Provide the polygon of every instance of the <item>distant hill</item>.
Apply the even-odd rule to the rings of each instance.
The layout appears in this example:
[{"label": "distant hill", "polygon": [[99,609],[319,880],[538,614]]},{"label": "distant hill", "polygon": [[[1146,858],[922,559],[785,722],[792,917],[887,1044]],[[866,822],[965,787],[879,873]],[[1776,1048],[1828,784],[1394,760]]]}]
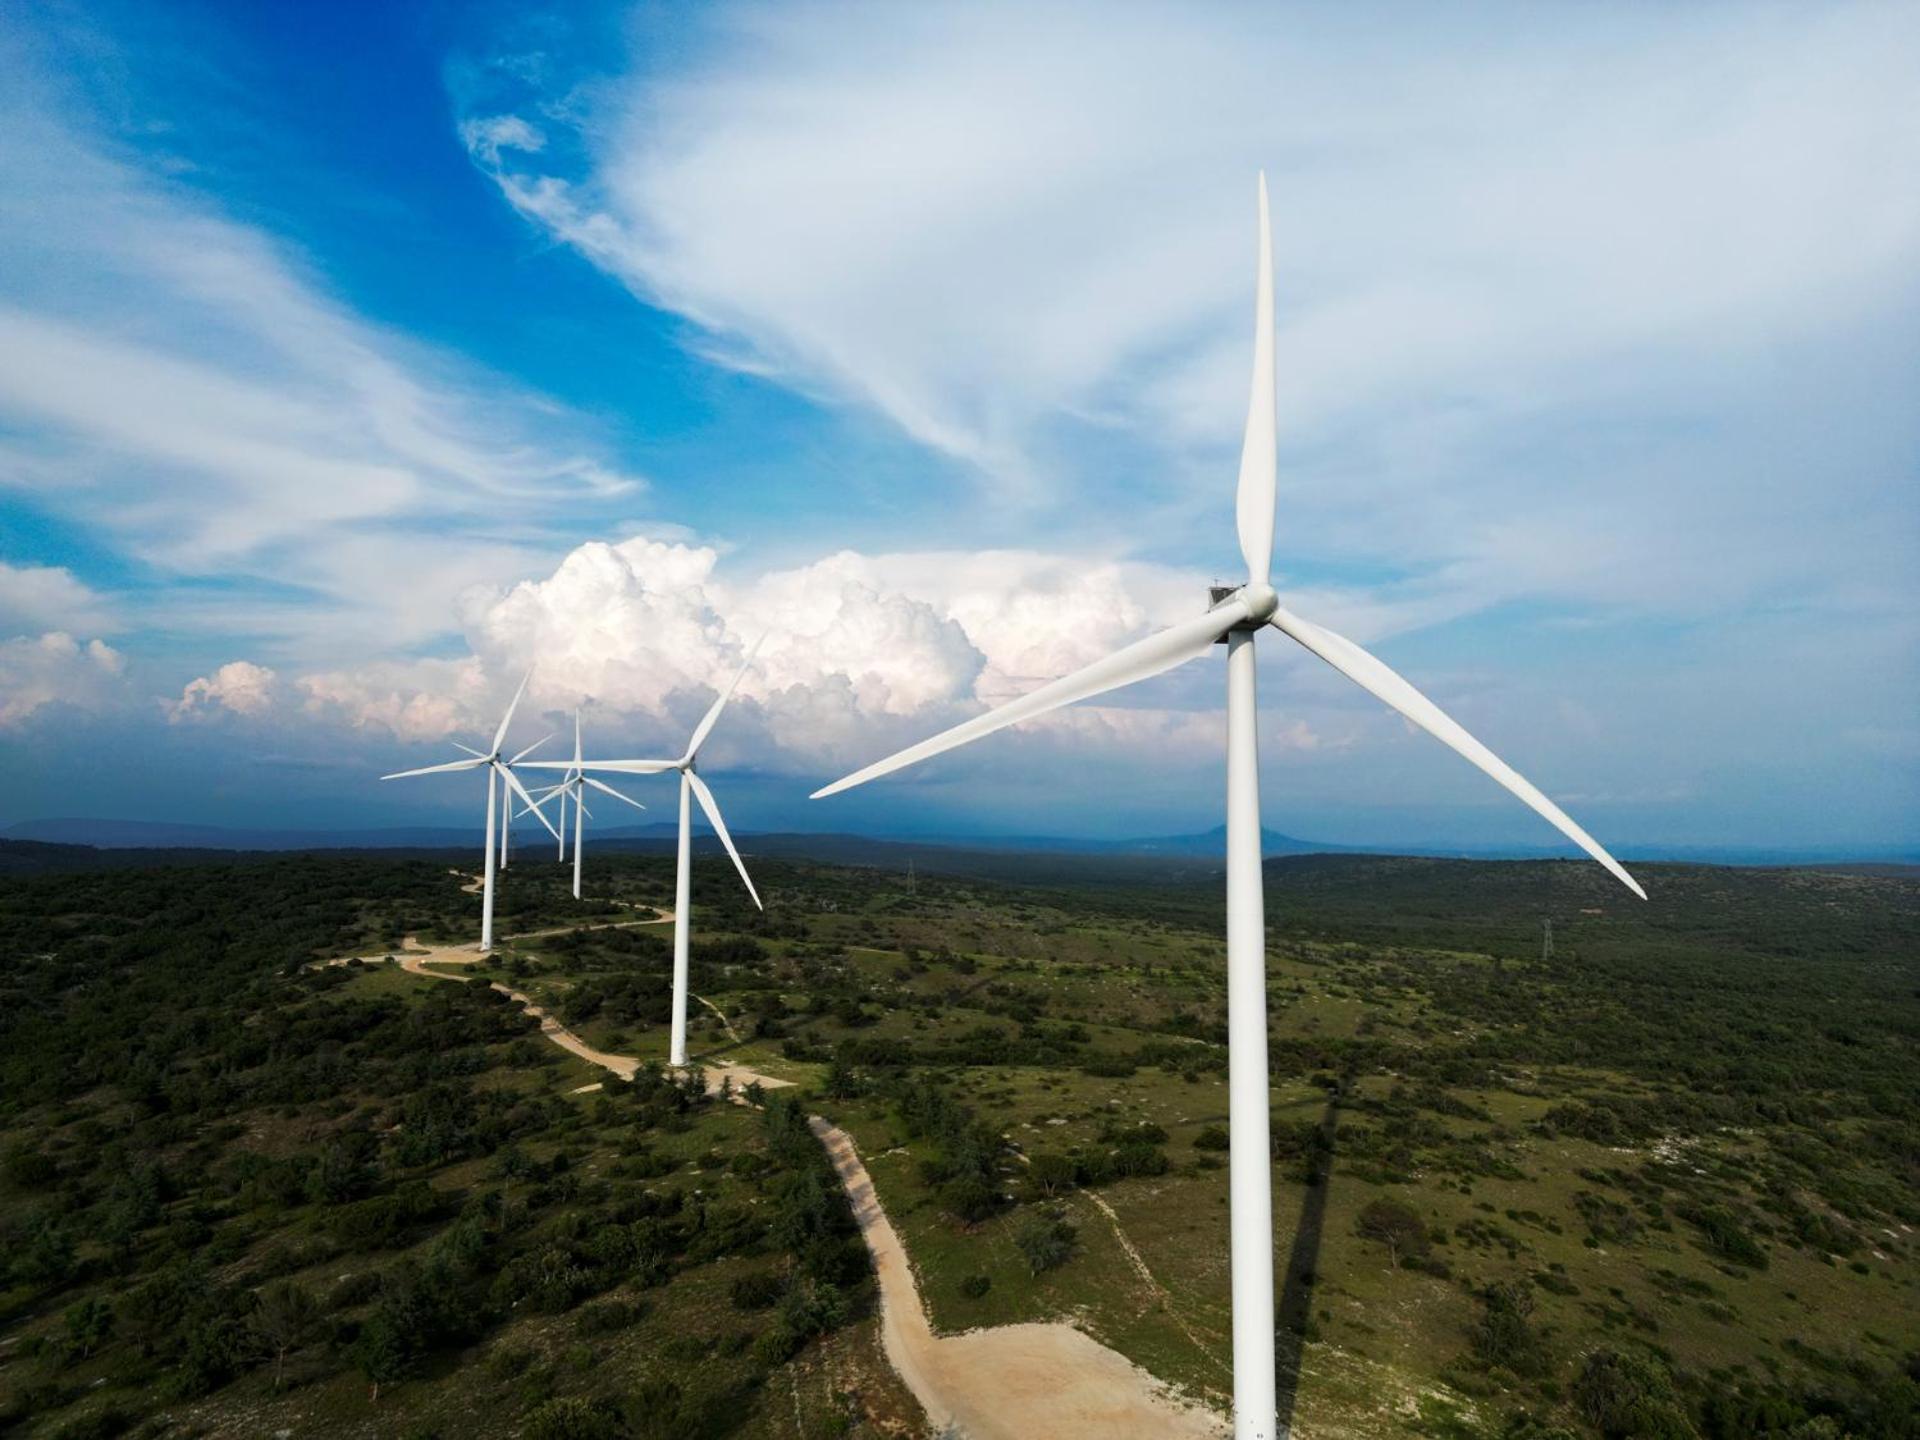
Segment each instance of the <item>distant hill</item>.
[{"label": "distant hill", "polygon": [[20,822],[0,832],[0,838],[106,848],[173,848],[268,851],[349,848],[440,848],[456,845],[478,845],[479,827],[389,827],[346,831],[254,829],[133,820],[81,818],[54,818]]},{"label": "distant hill", "polygon": [[[459,847],[477,844],[477,828],[444,826],[380,827],[340,830],[234,828],[182,823],[75,817],[23,821],[0,831],[0,838],[106,848],[199,848],[229,850],[283,850]],[[1058,853],[1217,856],[1224,852],[1225,826],[1197,834],[1110,840],[1043,836],[868,837],[880,844],[987,850],[1041,851]],[[674,840],[677,826],[671,821],[596,828],[590,838],[597,841]],[[1265,830],[1262,845],[1267,856],[1343,852],[1349,849]],[[856,837],[824,836],[836,840]]]},{"label": "distant hill", "polygon": [[[0,831],[0,840],[87,846],[103,849],[257,851],[342,850],[478,850],[478,826],[370,827],[350,830],[258,829],[117,819],[52,818],[19,822]],[[1025,835],[892,837],[810,832],[734,832],[742,847],[756,852],[858,864],[899,864],[930,856],[1036,854],[1075,857],[1219,863],[1224,856],[1225,826],[1198,833],[1115,839]],[[1832,868],[1874,865],[1910,866],[1920,862],[1920,850],[1851,851],[1832,847],[1628,847],[1616,851],[1628,863],[1656,860],[1744,866],[1813,865]],[[1437,858],[1535,860],[1570,856],[1567,847],[1453,847],[1418,844],[1377,848],[1342,846],[1263,830],[1263,855],[1269,859],[1293,856],[1391,854]],[[662,822],[592,829],[589,843],[643,852],[674,845],[676,824]],[[696,827],[695,844],[703,853],[716,842]],[[536,835],[537,826],[522,824],[516,834]]]}]

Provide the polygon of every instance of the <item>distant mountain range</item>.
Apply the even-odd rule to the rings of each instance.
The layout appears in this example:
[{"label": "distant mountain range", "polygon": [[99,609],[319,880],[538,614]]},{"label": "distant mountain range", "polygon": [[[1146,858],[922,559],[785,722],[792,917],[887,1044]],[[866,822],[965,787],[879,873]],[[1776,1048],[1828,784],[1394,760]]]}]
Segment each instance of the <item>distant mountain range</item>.
[{"label": "distant mountain range", "polygon": [[[333,831],[252,829],[131,820],[59,818],[20,822],[0,831],[0,839],[123,849],[205,849],[239,851],[280,851],[326,849],[453,849],[474,847],[478,840],[472,827],[391,827]],[[1215,857],[1223,854],[1225,826],[1200,834],[1113,840],[1033,836],[981,837],[875,837],[851,835],[736,832],[741,843],[785,853],[799,853],[811,842],[837,849],[865,843],[893,847],[1109,855]],[[593,829],[590,844],[672,845],[678,831],[674,821]],[[1263,832],[1263,849],[1268,856],[1347,852],[1347,848],[1303,840],[1269,830]],[[516,835],[537,833],[537,826],[516,827]]]},{"label": "distant mountain range", "polygon": [[[260,829],[116,819],[52,818],[19,822],[0,831],[0,838],[112,849],[200,849],[229,851],[352,850],[443,850],[476,848],[474,827],[428,826],[366,828],[349,830]],[[879,864],[900,863],[920,852],[1004,852],[1212,861],[1224,855],[1224,825],[1201,833],[1111,840],[1041,836],[872,836],[832,833],[735,832],[742,847],[762,853]],[[1849,850],[1831,847],[1626,847],[1618,849],[1624,860],[1662,860],[1737,865],[1875,863],[1908,865],[1920,863],[1920,849]],[[1262,852],[1269,858],[1313,854],[1393,854],[1484,859],[1542,859],[1568,853],[1547,847],[1349,847],[1308,840],[1264,829]],[[677,829],[672,821],[597,829],[589,844],[644,851],[672,846]],[[713,838],[696,829],[696,842],[704,852]]]}]

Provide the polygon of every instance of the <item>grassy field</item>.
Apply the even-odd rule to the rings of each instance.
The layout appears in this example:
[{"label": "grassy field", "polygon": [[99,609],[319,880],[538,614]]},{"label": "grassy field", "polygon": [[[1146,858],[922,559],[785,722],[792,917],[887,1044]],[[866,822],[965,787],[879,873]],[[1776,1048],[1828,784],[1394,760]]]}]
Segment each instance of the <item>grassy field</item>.
[{"label": "grassy field", "polygon": [[[1269,864],[1272,1108],[1284,1406],[1300,1437],[1638,1435],[1902,1436],[1920,1337],[1920,1058],[1920,883],[1898,876],[1648,866],[1649,906],[1623,900],[1584,867],[1312,857]],[[941,1330],[1065,1318],[1199,1401],[1222,1407],[1229,1392],[1224,1019],[1217,877],[1029,865],[1029,883],[753,860],[768,909],[753,911],[722,859],[696,866],[691,1048],[792,1080],[859,1144]],[[221,1433],[322,1420],[331,1433],[510,1434],[555,1400],[597,1401],[632,1434],[647,1386],[697,1369],[713,1389],[684,1399],[702,1434],[795,1435],[908,1432],[915,1414],[857,1315],[770,1367],[753,1349],[769,1320],[729,1299],[735,1279],[767,1260],[750,1245],[635,1283],[611,1272],[576,1304],[538,1316],[502,1310],[475,1341],[437,1349],[377,1402],[340,1343],[308,1347],[300,1382],[279,1395],[258,1359],[171,1416]],[[474,975],[523,989],[599,1048],[664,1060],[671,926],[598,928],[669,900],[669,860],[607,854],[591,867],[596,900],[573,903],[561,868],[522,857],[502,892],[510,942]],[[538,1167],[563,1151],[591,1200],[554,1200],[542,1226],[663,1186],[752,1212],[773,1193],[732,1159],[765,1150],[748,1112],[723,1107],[647,1135],[642,1178],[620,1099],[575,1091],[605,1074],[528,1038],[499,1038],[469,1070],[472,1092],[539,1115],[508,1147]],[[344,973],[304,1001],[282,994],[290,953],[358,953],[465,934],[473,902],[444,864],[312,860],[330,900],[228,940],[254,1008],[323,1004],[368,1017],[458,988],[382,965]],[[0,1385],[61,1422],[90,1408],[91,1360],[45,1359],[66,1313],[112,1285],[83,1245],[80,1284],[52,1300],[24,1280],[9,1293]],[[374,1069],[369,1088],[242,1131],[215,1115],[169,1140],[167,1155],[297,1152],[361,1114],[402,1115],[402,1072]],[[64,1157],[90,1123],[137,1141],[146,1131],[120,1119],[129,1074],[58,1100],[25,1083],[10,1097],[12,1143]],[[47,1023],[22,1039],[102,1044],[45,957],[93,942],[77,918],[66,936],[17,945],[8,984]],[[326,1228],[323,1210],[236,1212],[223,1200],[210,1222],[241,1285],[267,1244]],[[429,1166],[429,1184],[464,1203],[502,1187],[501,1146]],[[289,1272],[316,1290],[358,1266],[387,1270],[434,1243],[427,1232],[409,1244]],[[22,1241],[44,1220],[44,1189],[0,1190],[0,1217]],[[61,1158],[59,1183],[104,1208],[112,1186]],[[58,912],[48,879],[8,892],[15,911]],[[218,996],[206,995],[207,1047],[228,1045]],[[620,1325],[585,1318],[600,1303],[630,1306]],[[368,1315],[364,1299],[337,1317],[343,1335]]]}]

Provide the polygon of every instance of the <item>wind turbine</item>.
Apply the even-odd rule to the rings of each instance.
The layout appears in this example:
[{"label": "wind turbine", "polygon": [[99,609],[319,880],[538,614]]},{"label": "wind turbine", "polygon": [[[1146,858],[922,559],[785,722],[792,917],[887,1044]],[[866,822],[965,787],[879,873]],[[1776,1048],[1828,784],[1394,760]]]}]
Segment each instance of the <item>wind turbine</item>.
[{"label": "wind turbine", "polygon": [[723,820],[713,794],[697,772],[697,755],[757,652],[760,642],[756,642],[745,662],[695,728],[684,753],[679,758],[557,762],[530,762],[533,768],[568,770],[577,765],[584,771],[632,774],[653,774],[676,770],[680,773],[674,945],[672,1012],[669,1063],[678,1068],[686,1065],[686,1029],[688,973],[691,844],[690,796],[697,801],[723,844],[756,906],[765,909]]},{"label": "wind turbine", "polygon": [[[496,731],[489,751],[484,753],[454,742],[472,758],[381,776],[382,780],[484,768],[488,771],[486,827],[484,846],[483,918],[479,948],[482,953],[491,951],[496,869],[496,784],[504,801],[498,854],[504,862],[505,845],[504,834],[511,809],[509,790],[528,802],[532,799],[510,768],[545,739],[509,758],[502,755],[502,747],[509,725],[530,679],[530,670],[522,681]],[[538,816],[551,833],[557,833],[543,813]]]},{"label": "wind turbine", "polygon": [[559,783],[546,789],[529,808],[537,810],[557,795],[560,800],[560,828],[557,834],[560,844],[560,858],[564,861],[567,802],[571,798],[574,811],[574,864],[572,893],[575,900],[582,897],[583,816],[592,816],[584,802],[584,789],[590,787],[642,810],[646,808],[643,804],[584,773],[580,716],[575,712],[575,754]]},{"label": "wind turbine", "polygon": [[1274,1440],[1277,1431],[1264,924],[1257,750],[1255,636],[1271,625],[1470,761],[1561,831],[1643,900],[1646,894],[1622,867],[1558,806],[1484,747],[1397,673],[1356,644],[1284,608],[1270,581],[1276,490],[1276,403],[1270,226],[1264,173],[1258,190],[1258,267],[1252,386],[1239,472],[1236,513],[1239,546],[1248,572],[1244,585],[1212,592],[1208,611],[817,790],[814,799],[837,793],[1041,714],[1172,669],[1224,641],[1227,647],[1227,981],[1229,1016],[1231,1240],[1235,1433],[1238,1440]]},{"label": "wind turbine", "polygon": [[[511,803],[503,793],[503,809],[499,837],[499,866],[503,871],[510,863],[510,848],[509,844],[512,820],[519,817],[513,815]],[[501,761],[503,775],[514,764],[546,743],[553,737],[551,732],[509,759]],[[551,833],[557,833],[542,813],[540,817]],[[522,816],[527,812],[523,809]]]}]

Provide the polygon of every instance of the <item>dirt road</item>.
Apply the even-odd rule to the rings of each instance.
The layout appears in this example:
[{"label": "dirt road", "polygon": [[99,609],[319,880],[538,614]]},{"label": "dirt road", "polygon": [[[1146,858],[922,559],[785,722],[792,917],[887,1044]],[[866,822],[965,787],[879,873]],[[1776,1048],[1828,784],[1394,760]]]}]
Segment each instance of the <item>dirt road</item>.
[{"label": "dirt road", "polygon": [[849,1135],[816,1115],[809,1124],[826,1147],[850,1199],[875,1264],[881,1292],[882,1339],[889,1360],[938,1427],[951,1426],[969,1440],[1208,1440],[1227,1435],[1227,1426],[1209,1411],[1181,1402],[1146,1371],[1066,1323],[1031,1323],[936,1336],[926,1314],[906,1252],[884,1211]]},{"label": "dirt road", "polygon": [[[506,996],[539,1022],[542,1034],[561,1048],[628,1081],[642,1063],[639,1058],[600,1051],[572,1031],[529,996],[495,980],[490,988]],[[391,956],[407,973],[439,980],[468,983],[470,978],[427,968],[430,964],[471,966],[486,958],[472,945],[425,946],[409,934],[400,951]],[[788,1088],[790,1081],[761,1074],[731,1061],[703,1065],[708,1090],[718,1092],[730,1078],[735,1094],[756,1081],[765,1089]],[[671,922],[672,912],[647,920],[622,922],[589,928],[620,928]],[[347,957],[323,962],[333,967],[353,963],[378,964],[390,957]],[[564,927],[555,930],[532,932],[502,939],[524,940],[582,927]]]},{"label": "dirt road", "polygon": [[[932,1425],[968,1440],[1218,1440],[1228,1434],[1228,1425],[1211,1412],[1181,1400],[1145,1370],[1066,1323],[1031,1323],[936,1336],[920,1298],[911,1264],[849,1136],[821,1116],[811,1116],[808,1124],[825,1147],[848,1196],[875,1265],[881,1298],[882,1341],[889,1361],[926,1411]],[[490,982],[537,1020],[548,1040],[623,1079],[632,1079],[640,1060],[595,1049],[521,992]],[[424,947],[410,936],[396,960],[407,973],[467,984],[467,977],[426,969],[430,963],[470,965],[482,958],[473,946]],[[731,1078],[734,1097],[755,1080],[768,1090],[792,1084],[730,1063],[705,1067],[708,1091],[717,1091]],[[728,1027],[733,1028],[719,1008],[699,997]]]}]

